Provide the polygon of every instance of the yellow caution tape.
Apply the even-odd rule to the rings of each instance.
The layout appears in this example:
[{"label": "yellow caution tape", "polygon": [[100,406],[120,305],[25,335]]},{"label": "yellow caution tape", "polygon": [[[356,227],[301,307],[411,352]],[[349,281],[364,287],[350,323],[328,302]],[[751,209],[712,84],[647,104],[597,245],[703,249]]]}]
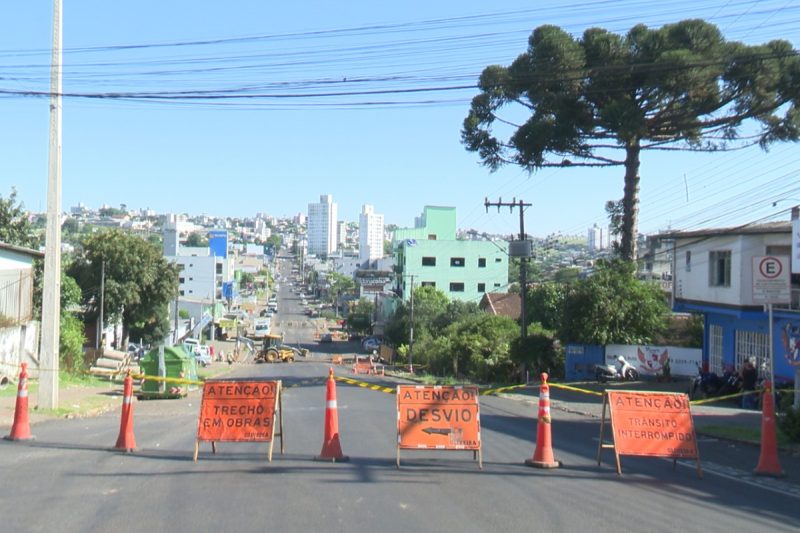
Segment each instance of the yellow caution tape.
[{"label": "yellow caution tape", "polygon": [[480,395],[492,395],[509,391],[510,390],[527,387],[530,385],[528,384],[518,384],[520,385],[515,385],[503,387],[492,389],[487,389],[479,392]]},{"label": "yellow caution tape", "polygon": [[746,391],[727,395],[709,398],[698,400],[694,400],[690,401],[690,404],[695,405],[700,405],[733,398],[739,397],[751,394],[761,393],[761,390],[754,390],[752,391]]},{"label": "yellow caution tape", "polygon": [[605,393],[602,392],[594,391],[570,386],[562,384],[554,383],[548,383],[549,386],[552,387],[578,392],[592,395],[601,396]]}]

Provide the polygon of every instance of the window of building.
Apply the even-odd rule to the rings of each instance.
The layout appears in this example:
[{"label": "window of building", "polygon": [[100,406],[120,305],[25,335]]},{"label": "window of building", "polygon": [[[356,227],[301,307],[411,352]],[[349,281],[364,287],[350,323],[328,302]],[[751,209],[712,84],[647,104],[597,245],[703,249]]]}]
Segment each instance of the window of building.
[{"label": "window of building", "polygon": [[731,281],[731,251],[709,251],[709,286],[714,287],[730,287]]},{"label": "window of building", "polygon": [[722,362],[723,358],[723,328],[718,325],[711,325],[709,328],[709,371],[719,375],[723,374]]},{"label": "window of building", "polygon": [[223,265],[218,263],[217,265],[216,263],[216,274],[222,274],[223,272]]},{"label": "window of building", "polygon": [[431,287],[435,288],[436,287],[436,283],[431,281],[422,281],[420,285],[423,287]]},{"label": "window of building", "polygon": [[[742,368],[744,361],[751,358],[755,359],[755,365],[757,369],[760,369],[769,361],[769,341],[768,334],[750,331],[736,330],[735,335],[735,368],[738,369]],[[762,372],[759,370],[760,377]]]},{"label": "window of building", "polygon": [[428,240],[437,240],[437,235],[435,234],[429,234],[428,236]]},{"label": "window of building", "polygon": [[766,255],[775,256],[791,256],[791,245],[767,245],[766,248]]},{"label": "window of building", "polygon": [[450,260],[450,266],[453,267],[464,267],[465,265],[465,259],[462,257],[451,257]]},{"label": "window of building", "polygon": [[478,258],[478,267],[481,268],[485,268],[486,266],[486,258]]},{"label": "window of building", "polygon": [[184,291],[182,290],[180,290],[179,294],[181,295],[179,296],[184,296]]},{"label": "window of building", "polygon": [[501,286],[501,284],[499,283],[494,283],[494,287],[497,288]]},{"label": "window of building", "polygon": [[501,257],[497,257],[496,259],[495,257],[495,261],[496,263],[500,263],[502,262],[502,258]]},{"label": "window of building", "polygon": [[464,283],[460,282],[451,282],[449,286],[450,292],[464,292]]},{"label": "window of building", "polygon": [[484,293],[485,291],[485,283],[478,283],[477,286],[477,291],[480,293]]},{"label": "window of building", "polygon": [[688,250],[685,253],[685,271],[687,272],[691,272],[691,252],[692,251]]},{"label": "window of building", "polygon": [[183,271],[185,269],[185,265],[183,264],[177,264],[177,268],[179,272]]},{"label": "window of building", "polygon": [[422,257],[422,258],[421,262],[422,266],[436,266],[436,257]]},{"label": "window of building", "polygon": [[181,284],[185,283],[185,278],[183,277],[179,277],[179,283]]}]

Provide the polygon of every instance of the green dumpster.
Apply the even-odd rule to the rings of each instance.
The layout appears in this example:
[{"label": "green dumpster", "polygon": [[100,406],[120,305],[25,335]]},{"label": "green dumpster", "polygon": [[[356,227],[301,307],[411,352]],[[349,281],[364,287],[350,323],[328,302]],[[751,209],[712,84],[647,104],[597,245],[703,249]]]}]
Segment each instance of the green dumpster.
[{"label": "green dumpster", "polygon": [[[165,377],[178,379],[197,380],[196,358],[182,346],[172,346],[163,348],[164,354]],[[140,392],[136,395],[139,399],[162,398],[177,398],[186,396],[189,390],[195,390],[198,385],[188,385],[184,383],[165,382],[145,377],[140,385]],[[159,349],[157,348],[148,352],[140,361],[140,369],[145,376],[159,377]]]}]

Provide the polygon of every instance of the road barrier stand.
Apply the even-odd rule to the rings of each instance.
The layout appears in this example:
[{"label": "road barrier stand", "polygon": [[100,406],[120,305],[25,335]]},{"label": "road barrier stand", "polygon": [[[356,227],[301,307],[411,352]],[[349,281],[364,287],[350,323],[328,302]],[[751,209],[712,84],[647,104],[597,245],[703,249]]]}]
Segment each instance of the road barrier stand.
[{"label": "road barrier stand", "polygon": [[397,385],[397,451],[396,466],[400,469],[400,450],[462,450],[473,451],[473,460],[477,460],[479,468],[482,469],[482,462],[479,401],[478,387],[471,386],[422,385]]},{"label": "road barrier stand", "polygon": [[124,380],[124,387],[119,434],[115,445],[115,449],[127,452],[131,452],[135,451],[136,445],[133,429],[133,418],[132,385],[133,379],[129,370]]},{"label": "road barrier stand", "polygon": [[[682,393],[669,393],[642,391],[616,390],[608,390],[604,393],[597,456],[597,466],[601,465],[601,450],[610,448],[614,451],[617,475],[621,475],[620,455],[626,455],[673,458],[673,470],[679,459],[695,459],[698,477],[703,478],[688,396]],[[610,415],[611,443],[604,442],[604,436],[607,411]]]},{"label": "road barrier stand", "polygon": [[542,373],[539,397],[538,414],[538,420],[535,452],[532,458],[525,460],[525,464],[533,467],[550,469],[561,467],[561,462],[555,460],[552,448],[551,427],[551,417],[549,393],[549,387],[547,381],[548,376],[547,373]]},{"label": "road barrier stand", "polygon": [[14,419],[11,432],[5,439],[13,441],[26,440],[31,440],[35,438],[31,433],[29,420],[28,403],[28,382],[27,363],[21,363],[21,370],[19,376],[18,390],[16,399]]},{"label": "road barrier stand", "polygon": [[342,451],[339,435],[338,420],[338,411],[336,393],[336,385],[334,377],[334,369],[330,368],[327,382],[326,399],[326,405],[324,427],[324,435],[321,453],[313,459],[320,461],[343,462],[349,461],[349,457],[345,456]]},{"label": "road barrier stand", "polygon": [[762,418],[761,447],[759,461],[754,473],[761,475],[766,475],[779,477],[785,475],[778,460],[774,397],[772,390],[772,385],[770,381],[765,381],[762,399]]},{"label": "road barrier stand", "polygon": [[211,442],[212,453],[216,454],[216,443],[221,442],[268,442],[267,458],[271,463],[275,436],[280,437],[281,441],[280,453],[284,454],[282,392],[282,381],[239,379],[215,379],[204,382],[193,460],[197,462],[200,442]]}]

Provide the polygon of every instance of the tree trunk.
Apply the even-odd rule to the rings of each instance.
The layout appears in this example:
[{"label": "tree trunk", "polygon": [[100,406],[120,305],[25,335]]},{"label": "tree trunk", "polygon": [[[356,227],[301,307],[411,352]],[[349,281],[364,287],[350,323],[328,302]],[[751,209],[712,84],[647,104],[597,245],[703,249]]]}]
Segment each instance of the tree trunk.
[{"label": "tree trunk", "polygon": [[622,228],[620,252],[623,259],[630,261],[636,261],[637,257],[638,218],[639,200],[639,188],[640,144],[638,138],[628,142],[626,146],[625,173]]}]

